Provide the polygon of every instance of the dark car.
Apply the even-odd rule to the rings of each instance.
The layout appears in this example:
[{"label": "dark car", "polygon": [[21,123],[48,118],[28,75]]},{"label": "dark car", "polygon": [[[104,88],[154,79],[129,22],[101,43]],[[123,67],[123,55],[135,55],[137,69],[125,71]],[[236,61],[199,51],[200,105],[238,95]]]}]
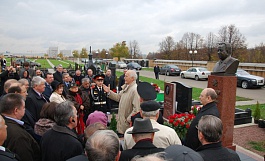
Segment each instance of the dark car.
[{"label": "dark car", "polygon": [[171,75],[175,75],[179,76],[181,72],[181,70],[178,66],[171,64],[166,64],[168,65],[164,65],[164,66],[160,68],[160,74],[164,74],[168,76]]},{"label": "dark car", "polygon": [[142,65],[141,67],[138,63],[132,62],[131,62],[127,64],[127,68],[129,69],[133,69],[140,70],[142,69]]},{"label": "dark car", "polygon": [[236,73],[237,79],[237,86],[241,87],[245,89],[250,88],[260,88],[264,86],[264,81],[265,81],[263,77],[261,77],[249,74],[249,73],[242,69],[238,69]]},{"label": "dark car", "polygon": [[30,59],[19,58],[17,59],[16,60],[16,64],[18,64],[22,66],[23,66],[24,62],[24,59],[27,63],[28,61],[30,65],[30,67],[38,66],[36,67],[41,67],[41,64],[36,62],[31,61]]}]

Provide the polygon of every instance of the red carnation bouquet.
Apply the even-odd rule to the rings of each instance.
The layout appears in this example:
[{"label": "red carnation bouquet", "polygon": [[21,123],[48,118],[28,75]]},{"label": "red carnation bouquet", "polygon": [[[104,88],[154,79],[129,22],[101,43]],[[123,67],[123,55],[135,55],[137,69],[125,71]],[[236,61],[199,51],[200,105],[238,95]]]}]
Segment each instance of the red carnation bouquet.
[{"label": "red carnation bouquet", "polygon": [[160,91],[160,88],[157,84],[151,83],[151,84],[154,88],[157,93],[161,92]]},{"label": "red carnation bouquet", "polygon": [[183,140],[186,136],[186,134],[190,126],[191,122],[195,117],[195,115],[187,113],[182,113],[180,114],[176,114],[169,116],[169,122],[165,122],[165,125],[170,127],[174,129],[178,135],[180,139],[182,139]]}]

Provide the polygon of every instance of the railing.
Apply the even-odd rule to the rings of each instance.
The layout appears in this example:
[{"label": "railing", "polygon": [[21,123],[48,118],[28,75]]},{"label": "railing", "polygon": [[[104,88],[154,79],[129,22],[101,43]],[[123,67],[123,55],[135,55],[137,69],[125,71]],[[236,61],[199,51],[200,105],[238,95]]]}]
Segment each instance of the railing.
[{"label": "railing", "polygon": [[[265,78],[265,63],[239,63],[239,67],[237,67],[245,70],[251,74],[263,77]],[[182,70],[186,70],[191,67],[192,67],[192,63],[191,61],[181,60],[166,60],[159,59],[155,60],[149,60],[149,67],[153,67],[157,63],[160,67],[166,64],[172,64],[176,65],[182,69]],[[213,68],[216,63],[217,62],[199,61],[193,61],[193,65],[194,67],[198,67],[198,66],[207,68],[211,72]]]}]

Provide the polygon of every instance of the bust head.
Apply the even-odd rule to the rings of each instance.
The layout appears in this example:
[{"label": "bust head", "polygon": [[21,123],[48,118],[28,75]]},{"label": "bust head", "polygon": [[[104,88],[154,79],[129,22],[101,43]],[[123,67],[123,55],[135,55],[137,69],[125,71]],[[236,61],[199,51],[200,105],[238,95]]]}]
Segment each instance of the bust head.
[{"label": "bust head", "polygon": [[220,42],[222,43],[218,43],[218,55],[219,59],[224,60],[229,56],[231,55],[231,45],[228,43]]}]

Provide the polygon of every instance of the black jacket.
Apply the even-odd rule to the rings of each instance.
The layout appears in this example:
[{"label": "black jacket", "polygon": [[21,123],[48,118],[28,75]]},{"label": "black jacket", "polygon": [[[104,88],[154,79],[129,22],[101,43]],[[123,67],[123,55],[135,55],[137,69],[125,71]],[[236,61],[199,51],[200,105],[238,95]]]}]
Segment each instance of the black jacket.
[{"label": "black jacket", "polygon": [[159,73],[160,71],[160,70],[159,66],[155,66],[154,69],[154,73]]},{"label": "black jacket", "polygon": [[54,125],[51,130],[47,131],[43,136],[41,142],[42,157],[42,161],[64,161],[70,158],[83,154],[83,148],[81,143],[78,139],[77,135],[71,130],[67,127],[62,126]]},{"label": "black jacket", "polygon": [[192,121],[189,129],[188,130],[186,137],[185,143],[184,144],[188,147],[194,150],[196,150],[201,144],[198,138],[198,131],[196,127],[197,126],[199,121],[202,116],[207,115],[212,115],[218,117],[220,117],[220,115],[215,102],[211,102],[202,107],[200,111],[199,111],[197,115]]},{"label": "black jacket", "polygon": [[46,102],[46,101],[49,102],[49,99],[48,98],[44,96],[45,98],[45,99],[39,96],[34,90],[35,89],[30,89],[28,93],[28,95],[25,102],[25,106],[31,114],[35,122],[37,122],[39,120],[40,116],[40,114],[42,107]]},{"label": "black jacket", "polygon": [[109,76],[111,77],[105,76],[104,81],[104,83],[107,87],[110,83],[110,90],[116,89],[116,81],[114,76]]},{"label": "black jacket", "polygon": [[62,74],[63,73],[58,72],[57,70],[54,74],[53,72],[54,81],[55,80],[59,82],[63,83]]},{"label": "black jacket", "polygon": [[8,152],[6,148],[6,151],[4,151],[0,150],[0,160],[3,161],[18,161],[17,157],[16,159],[17,155],[13,154],[15,153],[9,152]]},{"label": "black jacket", "polygon": [[217,142],[219,143],[215,143],[203,145],[197,149],[197,152],[201,155],[204,160],[205,161],[240,161],[240,159],[237,153],[234,151],[230,149],[223,147],[222,148],[221,142]]},{"label": "black jacket", "polygon": [[41,159],[41,157],[40,148],[38,144],[32,137],[24,128],[23,126],[12,120],[8,118],[4,117],[7,127],[7,134],[8,132],[7,138],[4,143],[4,147],[8,148],[10,150],[18,155],[21,160],[22,161],[40,161]]},{"label": "black jacket", "polygon": [[125,84],[124,76],[126,76],[124,74],[119,77],[119,81],[118,90],[121,91],[122,90],[121,86]]},{"label": "black jacket", "polygon": [[158,148],[154,145],[150,142],[152,141],[144,140],[140,140],[130,149],[122,151],[120,157],[119,161],[126,161],[130,160],[134,157],[138,155],[143,156],[147,156],[145,155],[161,152],[165,150],[162,148]]},{"label": "black jacket", "polygon": [[10,72],[6,70],[7,71],[3,71],[0,75],[1,80],[0,89],[0,95],[2,95],[4,90],[4,83],[9,79],[14,79],[19,80],[20,78],[17,72],[15,73],[10,73]]}]

